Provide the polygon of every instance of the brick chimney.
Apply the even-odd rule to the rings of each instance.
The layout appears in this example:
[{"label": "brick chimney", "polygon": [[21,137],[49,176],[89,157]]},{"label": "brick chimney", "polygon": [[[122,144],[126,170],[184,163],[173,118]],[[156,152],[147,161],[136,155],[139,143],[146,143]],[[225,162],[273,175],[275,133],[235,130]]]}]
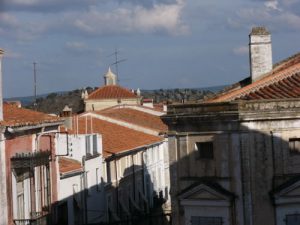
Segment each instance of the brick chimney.
[{"label": "brick chimney", "polygon": [[253,82],[259,79],[265,74],[271,71],[273,66],[272,59],[272,54],[271,35],[268,30],[264,27],[253,27],[249,37],[250,68],[250,72],[252,81]]},{"label": "brick chimney", "polygon": [[0,121],[4,120],[3,119],[3,97],[2,90],[3,92],[2,87],[2,59],[4,54],[4,50],[0,49]]}]

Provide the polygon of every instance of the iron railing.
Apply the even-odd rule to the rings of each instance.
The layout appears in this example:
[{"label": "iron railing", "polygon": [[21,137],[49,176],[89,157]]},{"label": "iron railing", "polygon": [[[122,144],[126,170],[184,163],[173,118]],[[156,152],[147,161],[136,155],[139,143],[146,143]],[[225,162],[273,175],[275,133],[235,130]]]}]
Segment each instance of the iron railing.
[{"label": "iron railing", "polygon": [[50,218],[48,213],[47,215],[43,215],[35,217],[36,218],[26,219],[14,219],[14,224],[17,225],[50,225]]}]

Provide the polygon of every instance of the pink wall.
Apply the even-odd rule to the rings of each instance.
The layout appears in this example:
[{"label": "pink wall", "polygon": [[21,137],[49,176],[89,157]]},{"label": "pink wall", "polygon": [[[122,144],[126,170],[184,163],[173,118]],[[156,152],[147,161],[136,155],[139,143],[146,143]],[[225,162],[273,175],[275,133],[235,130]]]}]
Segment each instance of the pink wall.
[{"label": "pink wall", "polygon": [[[13,205],[12,198],[12,184],[11,173],[12,175],[11,167],[11,163],[10,159],[18,153],[26,153],[35,151],[33,144],[36,141],[34,133],[32,134],[28,134],[20,136],[16,136],[11,138],[7,138],[5,142],[6,159],[7,171],[7,185],[8,207],[8,217],[9,225],[13,225],[13,210],[12,203]],[[57,169],[55,161],[56,160],[55,156],[56,152],[55,150],[54,133],[50,136],[41,136],[39,140],[39,149],[43,150],[43,151],[47,150],[51,150],[52,154],[52,160],[50,164],[51,188],[52,196],[51,195],[52,204],[56,202],[58,198],[57,191]]]}]

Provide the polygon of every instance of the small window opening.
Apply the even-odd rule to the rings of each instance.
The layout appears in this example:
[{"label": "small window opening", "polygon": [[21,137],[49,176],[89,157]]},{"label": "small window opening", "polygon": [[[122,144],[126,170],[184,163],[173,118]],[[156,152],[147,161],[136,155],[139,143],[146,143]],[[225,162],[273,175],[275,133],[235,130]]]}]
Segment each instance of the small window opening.
[{"label": "small window opening", "polygon": [[293,154],[300,154],[300,138],[290,138],[289,141],[289,145],[290,153]]},{"label": "small window opening", "polygon": [[198,150],[200,158],[201,159],[212,159],[214,158],[213,143],[214,142],[196,142],[195,145],[196,150]]}]

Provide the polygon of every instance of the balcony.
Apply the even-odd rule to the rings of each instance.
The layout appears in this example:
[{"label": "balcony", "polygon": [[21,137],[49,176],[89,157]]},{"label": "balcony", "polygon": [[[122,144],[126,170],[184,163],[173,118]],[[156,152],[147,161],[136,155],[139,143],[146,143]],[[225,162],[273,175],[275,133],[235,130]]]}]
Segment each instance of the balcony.
[{"label": "balcony", "polygon": [[34,212],[36,213],[32,213],[32,218],[30,219],[15,219],[13,220],[15,225],[50,225],[50,214],[47,214],[39,212]]}]

